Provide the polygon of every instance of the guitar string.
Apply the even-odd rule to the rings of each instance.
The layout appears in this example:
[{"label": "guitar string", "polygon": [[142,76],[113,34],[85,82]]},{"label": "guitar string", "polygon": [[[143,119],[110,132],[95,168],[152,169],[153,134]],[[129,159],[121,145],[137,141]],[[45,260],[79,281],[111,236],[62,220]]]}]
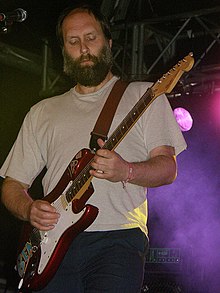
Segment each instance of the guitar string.
[{"label": "guitar string", "polygon": [[[111,149],[115,148],[114,147],[123,137],[129,130],[139,118],[140,116],[143,112],[148,104],[148,102],[146,105],[146,99],[150,97],[151,97],[151,93],[150,88],[148,88],[144,95],[141,98],[135,105],[132,109],[122,121],[120,125],[116,128],[112,135],[106,143],[106,145],[104,145],[104,148],[108,148],[109,150],[109,146],[110,144],[112,148]],[[121,133],[122,135],[119,134]],[[119,135],[119,139],[118,137]]]}]

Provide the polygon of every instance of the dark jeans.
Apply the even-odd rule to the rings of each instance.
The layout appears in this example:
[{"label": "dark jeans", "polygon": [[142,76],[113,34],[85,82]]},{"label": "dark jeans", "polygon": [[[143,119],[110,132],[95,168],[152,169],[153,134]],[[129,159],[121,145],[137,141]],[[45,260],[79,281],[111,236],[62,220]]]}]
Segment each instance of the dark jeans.
[{"label": "dark jeans", "polygon": [[116,293],[137,293],[141,291],[144,273],[145,256],[148,248],[148,239],[141,230],[137,229],[131,229],[103,232],[84,232],[80,234],[75,238],[66,255],[55,276],[46,287],[38,292],[45,293],[97,293],[101,292]]}]

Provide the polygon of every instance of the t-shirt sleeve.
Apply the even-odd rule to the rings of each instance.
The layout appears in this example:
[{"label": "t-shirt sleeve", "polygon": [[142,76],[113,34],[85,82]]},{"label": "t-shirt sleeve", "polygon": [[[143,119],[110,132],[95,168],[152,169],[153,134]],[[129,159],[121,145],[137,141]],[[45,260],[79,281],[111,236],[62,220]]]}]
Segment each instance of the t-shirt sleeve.
[{"label": "t-shirt sleeve", "polygon": [[146,115],[143,115],[143,125],[145,125],[144,135],[145,141],[147,147],[148,153],[154,148],[159,146],[166,145],[171,146],[175,148],[175,154],[177,155],[181,152],[186,149],[187,145],[179,126],[176,121],[170,104],[166,96],[162,94],[162,96],[157,97],[155,101],[151,104],[148,111],[146,111]]},{"label": "t-shirt sleeve", "polygon": [[33,126],[31,112],[29,112],[26,116],[24,120],[21,128],[19,132],[16,140],[5,161],[3,165],[0,170],[0,176],[4,178],[4,177],[8,176],[13,178],[30,186],[34,180],[41,171],[45,165],[45,163],[41,154],[39,145],[38,144],[33,130]]}]

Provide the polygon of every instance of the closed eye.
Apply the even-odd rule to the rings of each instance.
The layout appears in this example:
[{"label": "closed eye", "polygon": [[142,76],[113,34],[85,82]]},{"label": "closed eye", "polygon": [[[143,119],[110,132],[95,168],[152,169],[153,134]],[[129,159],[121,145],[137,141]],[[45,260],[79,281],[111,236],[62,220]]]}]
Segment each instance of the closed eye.
[{"label": "closed eye", "polygon": [[69,44],[72,45],[77,45],[79,42],[80,41],[76,38],[72,38],[69,40]]},{"label": "closed eye", "polygon": [[86,36],[86,40],[88,41],[92,41],[96,39],[96,35],[92,34],[90,34]]}]

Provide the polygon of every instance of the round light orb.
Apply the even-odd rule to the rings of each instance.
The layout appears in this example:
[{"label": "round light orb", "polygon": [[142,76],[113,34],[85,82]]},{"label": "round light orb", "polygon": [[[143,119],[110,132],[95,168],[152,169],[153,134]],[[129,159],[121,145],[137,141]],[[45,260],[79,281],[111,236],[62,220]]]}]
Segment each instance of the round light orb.
[{"label": "round light orb", "polygon": [[182,132],[183,131],[189,131],[191,129],[193,124],[193,120],[190,114],[186,109],[180,107],[173,110],[174,114],[174,115],[177,122]]}]

